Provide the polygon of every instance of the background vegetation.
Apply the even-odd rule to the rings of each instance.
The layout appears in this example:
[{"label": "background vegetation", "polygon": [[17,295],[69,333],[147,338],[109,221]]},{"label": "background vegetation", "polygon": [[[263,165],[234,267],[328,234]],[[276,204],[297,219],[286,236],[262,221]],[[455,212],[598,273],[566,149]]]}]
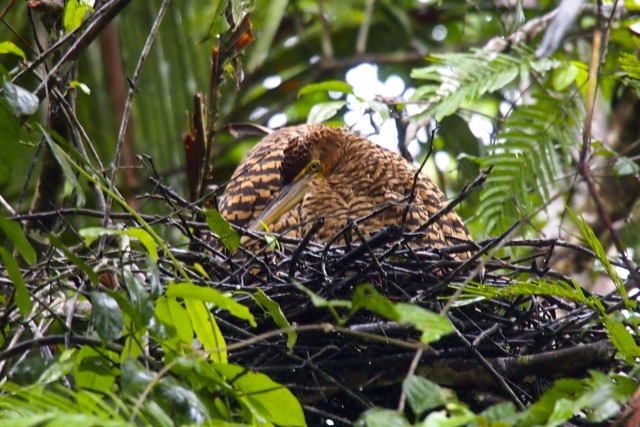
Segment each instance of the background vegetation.
[{"label": "background vegetation", "polygon": [[[617,294],[623,302],[618,307],[601,306],[588,295],[581,301],[596,311],[624,365],[592,372],[587,379],[559,382],[528,411],[499,405],[479,416],[458,399],[420,377],[408,376],[403,387],[416,422],[453,425],[495,422],[524,425],[556,425],[567,420],[631,422],[635,405],[624,406],[635,390],[638,350],[635,288],[639,285],[640,229],[638,222],[640,123],[638,40],[640,9],[634,2],[524,1],[309,0],[129,1],[28,1],[6,0],[0,7],[0,73],[3,79],[0,103],[0,178],[3,242],[1,348],[0,422],[42,425],[71,422],[100,425],[217,423],[299,425],[305,421],[298,398],[262,373],[248,372],[228,360],[229,348],[215,318],[222,311],[253,327],[255,316],[229,291],[195,288],[193,276],[207,277],[194,263],[175,258],[171,249],[187,246],[192,228],[187,170],[199,177],[199,167],[186,167],[184,142],[198,134],[194,94],[203,93],[212,169],[209,184],[222,186],[254,141],[239,124],[249,122],[274,127],[314,121],[345,124],[419,162],[431,151],[426,170],[452,197],[483,170],[492,170],[480,191],[472,193],[458,208],[478,243],[496,237],[561,243],[541,267],[562,273],[586,290]],[[366,425],[410,424],[402,412],[374,409],[361,416]],[[557,284],[537,283],[538,288],[517,288],[529,295],[545,292],[571,299],[580,299]],[[512,259],[529,256],[532,248],[514,245],[492,250],[491,257]],[[168,217],[185,228],[153,224]],[[163,358],[148,352],[150,343],[162,348]],[[505,296],[497,291],[474,290],[485,297]],[[590,251],[564,250],[571,244],[585,245]],[[192,199],[200,202],[210,187],[203,187]],[[194,336],[202,343],[202,351],[190,349]]]}]

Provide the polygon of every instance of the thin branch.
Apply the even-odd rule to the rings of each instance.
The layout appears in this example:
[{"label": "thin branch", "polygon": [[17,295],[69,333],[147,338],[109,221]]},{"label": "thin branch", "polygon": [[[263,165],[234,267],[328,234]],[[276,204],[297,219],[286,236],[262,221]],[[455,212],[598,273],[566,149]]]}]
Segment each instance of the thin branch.
[{"label": "thin branch", "polygon": [[[116,177],[128,122],[130,117],[133,97],[138,89],[138,84],[143,66],[150,51],[152,45],[157,35],[161,23],[169,6],[170,0],[163,0],[141,52],[132,77],[130,80],[130,86],[127,97],[121,120],[114,157],[111,170],[109,188],[111,192],[115,189]],[[111,212],[113,200],[110,195],[106,202],[106,207],[103,222],[105,226],[110,222],[109,216]]]}]

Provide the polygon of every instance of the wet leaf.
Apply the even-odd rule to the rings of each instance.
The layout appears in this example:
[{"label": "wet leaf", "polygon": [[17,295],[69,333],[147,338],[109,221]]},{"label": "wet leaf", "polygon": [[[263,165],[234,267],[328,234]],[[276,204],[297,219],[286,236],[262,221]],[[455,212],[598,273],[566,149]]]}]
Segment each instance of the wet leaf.
[{"label": "wet leaf", "polygon": [[552,83],[553,89],[560,92],[567,88],[571,84],[575,81],[579,71],[577,67],[571,64],[566,64],[565,66],[559,67],[554,69],[552,77]]},{"label": "wet leaf", "polygon": [[26,61],[26,56],[23,50],[13,43],[14,42],[8,41],[2,41],[4,42],[0,42],[0,54],[13,54],[19,56],[24,61]]},{"label": "wet leaf", "polygon": [[199,300],[186,298],[185,303],[186,309],[188,313],[197,338],[202,344],[204,349],[210,353],[211,359],[217,363],[227,363],[227,352],[219,349],[226,348],[226,342],[219,328],[215,319],[203,302]]},{"label": "wet leaf", "polygon": [[440,387],[440,386],[424,378],[416,376],[409,376],[403,383],[403,390],[407,397],[407,401],[415,414],[419,415],[426,411],[440,407],[444,405],[451,399],[456,397],[451,391]]},{"label": "wet leaf", "polygon": [[150,257],[152,261],[157,262],[158,258],[158,252],[156,243],[152,236],[145,230],[140,228],[128,228],[123,232],[128,236],[137,240],[144,246]]},{"label": "wet leaf", "polygon": [[204,211],[207,224],[209,227],[220,239],[225,248],[232,253],[236,252],[240,244],[240,238],[238,234],[231,226],[227,220],[215,209],[209,209]]},{"label": "wet leaf", "polygon": [[362,413],[355,425],[358,427],[410,427],[411,425],[400,412],[388,409],[378,408],[373,407]]},{"label": "wet leaf", "polygon": [[229,379],[234,379],[233,385],[241,391],[250,407],[271,422],[277,425],[296,426],[306,426],[304,414],[298,400],[285,386],[274,381],[265,374],[252,372],[241,366],[230,364],[220,364],[214,366],[215,370]]},{"label": "wet leaf", "polygon": [[353,303],[354,309],[365,308],[383,316],[388,319],[394,321],[398,321],[400,317],[393,303],[378,292],[372,284],[364,284],[357,287],[353,295]]},{"label": "wet leaf", "polygon": [[89,12],[94,10],[90,2],[86,0],[68,0],[65,5],[63,21],[65,32],[69,33],[80,27],[80,26]]},{"label": "wet leaf", "polygon": [[97,332],[101,339],[106,342],[112,341],[121,337],[124,327],[123,314],[116,300],[103,292],[91,292],[92,312],[92,319]]},{"label": "wet leaf", "polygon": [[[280,305],[266,294],[261,289],[257,289],[255,296],[256,300],[260,306],[267,310],[278,327],[285,329],[291,328],[291,325],[282,311]],[[290,329],[287,333],[287,346],[289,349],[293,348],[297,339],[297,333]]]},{"label": "wet leaf", "polygon": [[256,327],[256,320],[247,307],[237,302],[231,298],[212,288],[200,286],[188,282],[170,284],[167,290],[167,296],[170,297],[188,299],[194,299],[215,304],[219,308],[229,312],[236,317],[247,321],[251,326]]},{"label": "wet leaf", "polygon": [[160,298],[156,303],[155,315],[158,320],[168,326],[174,329],[177,336],[182,342],[191,344],[194,334],[189,314],[185,308],[173,298]]},{"label": "wet leaf", "polygon": [[445,317],[429,311],[413,304],[399,303],[395,305],[399,315],[399,322],[404,322],[413,324],[422,333],[420,341],[424,343],[428,343],[436,341],[442,337],[454,332],[454,328],[449,319]]}]

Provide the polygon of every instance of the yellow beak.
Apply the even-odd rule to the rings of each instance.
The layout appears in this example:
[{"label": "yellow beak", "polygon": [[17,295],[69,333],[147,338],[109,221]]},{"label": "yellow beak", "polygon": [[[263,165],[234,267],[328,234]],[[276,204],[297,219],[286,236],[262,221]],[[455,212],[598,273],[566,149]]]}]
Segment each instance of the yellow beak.
[{"label": "yellow beak", "polygon": [[298,178],[291,183],[281,188],[278,196],[269,203],[260,215],[251,222],[247,228],[250,231],[264,231],[264,227],[270,226],[302,200],[305,195],[310,189],[310,182],[319,174],[316,172],[310,172]]}]

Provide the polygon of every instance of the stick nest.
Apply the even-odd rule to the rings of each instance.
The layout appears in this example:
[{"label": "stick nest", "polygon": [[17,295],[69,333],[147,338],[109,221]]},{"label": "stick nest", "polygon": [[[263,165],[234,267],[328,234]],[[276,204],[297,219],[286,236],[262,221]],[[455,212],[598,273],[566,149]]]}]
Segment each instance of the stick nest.
[{"label": "stick nest", "polygon": [[[512,240],[500,244],[524,248],[528,255],[514,262],[483,256],[483,251],[496,245],[498,240],[479,242],[472,259],[464,262],[453,259],[450,254],[470,249],[464,245],[436,250],[413,250],[402,243],[402,232],[389,228],[361,244],[338,248],[319,245],[305,241],[281,240],[279,249],[252,248],[229,257],[209,246],[214,256],[204,260],[219,290],[253,292],[258,288],[279,304],[283,314],[299,331],[295,346],[289,350],[285,333],[265,338],[232,353],[233,359],[248,368],[266,373],[289,387],[304,403],[312,424],[328,418],[346,423],[373,405],[396,408],[400,400],[402,382],[410,372],[423,376],[441,385],[454,389],[462,400],[479,409],[500,401],[510,401],[523,407],[534,401],[556,378],[583,375],[588,369],[613,368],[615,351],[598,319],[598,313],[583,303],[548,293],[543,287],[546,282],[559,283],[575,291],[575,282],[545,266],[545,261],[559,247],[593,256],[589,250],[554,240]],[[356,289],[364,283],[373,285],[377,291],[393,302],[408,302],[448,317],[457,331],[425,347],[419,343],[420,333],[411,325],[392,322],[364,309],[354,314],[336,308],[338,316],[318,301],[349,300]],[[250,330],[232,318],[222,321],[227,343],[246,341],[278,328],[266,312],[257,330]],[[616,307],[621,301],[613,294],[601,299],[605,307]],[[265,312],[248,296],[243,301],[256,313]],[[506,296],[488,298],[481,295],[501,289]],[[521,290],[508,295],[503,290],[529,285],[529,291]],[[314,301],[303,288],[322,298]]]},{"label": "stick nest", "polygon": [[[375,405],[396,408],[401,400],[401,383],[412,372],[458,392],[460,399],[478,409],[503,400],[524,406],[534,401],[556,378],[583,375],[590,369],[616,369],[615,351],[598,319],[601,314],[588,303],[589,294],[565,276],[548,268],[545,261],[559,248],[595,257],[589,250],[556,240],[492,240],[478,243],[473,250],[476,255],[467,261],[456,261],[450,254],[471,249],[464,245],[436,250],[417,250],[406,247],[401,229],[386,229],[362,243],[356,235],[353,244],[342,247],[323,246],[309,241],[279,240],[279,247],[271,250],[258,242],[229,256],[216,239],[198,239],[192,235],[190,249],[169,248],[194,283],[228,293],[251,310],[259,324],[255,329],[224,311],[213,309],[229,349],[229,360],[265,374],[289,387],[304,405],[310,426],[330,418],[337,424],[351,422],[364,410]],[[49,246],[42,251],[44,260],[21,271],[36,306],[33,313],[68,324],[75,317],[83,318],[75,293],[89,295],[91,289],[85,271],[62,251]],[[412,325],[394,322],[365,309],[353,313],[340,306],[328,308],[317,301],[351,300],[356,288],[368,283],[392,302],[411,303],[448,317],[457,331],[427,346],[420,342],[420,333]],[[91,328],[79,329],[78,321],[63,335],[52,335],[48,330],[32,331],[33,324],[22,321],[15,304],[7,303],[2,319],[16,339],[6,342],[0,358],[3,362],[16,357],[36,344],[101,345]],[[71,248],[93,271],[105,270],[123,284],[122,272],[127,268],[149,278],[145,250],[104,249],[101,253],[82,248]],[[185,236],[207,227],[202,223],[164,217],[144,217],[147,222],[165,225],[168,233],[177,227]],[[178,280],[175,261],[160,250],[157,273],[160,285]],[[285,331],[256,299],[259,290],[276,303],[292,327]],[[485,253],[496,246],[520,246],[521,260],[505,260]],[[598,299],[607,310],[621,308],[617,292]],[[568,292],[562,296],[546,291],[545,282],[564,285]],[[151,347],[146,357],[162,364],[162,350]],[[297,340],[291,349],[287,345],[290,330],[296,330]],[[194,266],[197,261],[209,274],[207,280]],[[0,279],[7,286],[11,280],[3,269]],[[485,297],[496,290],[503,292],[500,296]],[[121,219],[131,221],[131,216],[121,215]],[[101,280],[101,286],[110,286],[107,280]],[[506,289],[521,289],[507,295]],[[77,210],[56,215],[78,214]]]}]

